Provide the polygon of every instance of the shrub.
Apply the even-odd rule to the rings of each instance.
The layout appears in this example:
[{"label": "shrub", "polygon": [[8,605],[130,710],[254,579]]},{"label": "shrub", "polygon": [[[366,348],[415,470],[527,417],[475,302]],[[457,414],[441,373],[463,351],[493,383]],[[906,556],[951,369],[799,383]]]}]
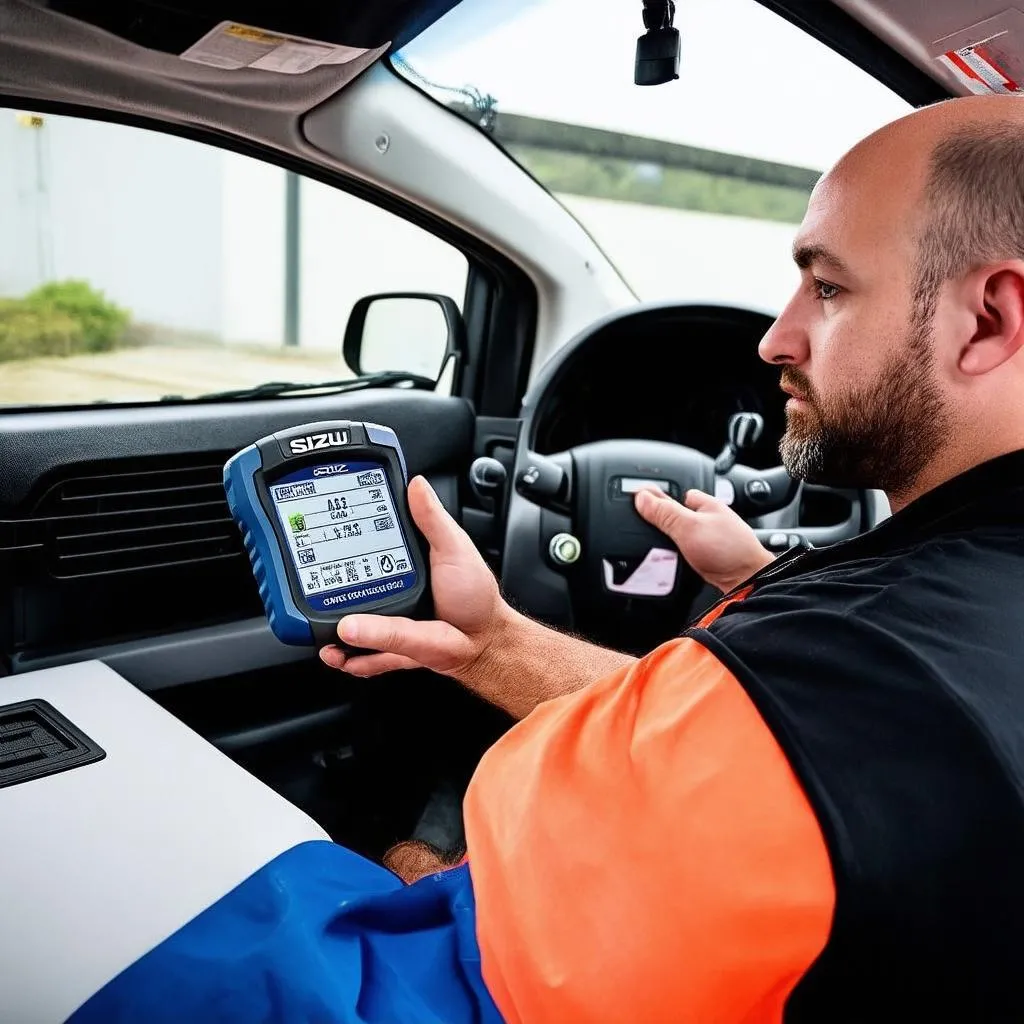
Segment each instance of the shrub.
[{"label": "shrub", "polygon": [[80,324],[67,314],[55,309],[35,308],[22,299],[0,300],[0,361],[5,361],[50,355],[67,355],[84,350],[84,333]]},{"label": "shrub", "polygon": [[105,351],[114,348],[123,338],[130,319],[130,314],[110,301],[101,293],[82,280],[68,280],[44,284],[26,296],[25,301],[35,308],[55,311],[65,314],[81,326],[84,351],[93,352]]},{"label": "shrub", "polygon": [[0,361],[108,350],[125,341],[130,315],[83,281],[70,280],[43,285],[21,299],[0,299]]}]

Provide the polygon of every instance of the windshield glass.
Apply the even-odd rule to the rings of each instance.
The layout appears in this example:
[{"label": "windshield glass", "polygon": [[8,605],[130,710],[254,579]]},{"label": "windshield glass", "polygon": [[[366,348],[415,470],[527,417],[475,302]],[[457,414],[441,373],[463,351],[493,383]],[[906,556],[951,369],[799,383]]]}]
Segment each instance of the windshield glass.
[{"label": "windshield glass", "polygon": [[[462,308],[469,266],[462,252],[425,230],[358,198],[269,164],[186,139],[130,126],[0,109],[0,406],[158,401],[164,398],[187,398],[275,382],[337,381],[354,376],[341,357],[348,317],[358,299],[379,293],[412,292],[446,295]],[[367,370],[405,370],[430,375],[435,352],[437,308],[374,317],[373,354],[367,326],[361,363]]]},{"label": "windshield glass", "polygon": [[753,0],[687,0],[676,5],[675,24],[683,39],[679,81],[644,88],[632,84],[636,41],[643,31],[641,0],[466,0],[392,59],[397,71],[487,132],[558,197],[597,241],[641,299],[716,300],[780,310],[796,283],[788,249],[815,179],[858,139],[912,109],[873,78]]}]

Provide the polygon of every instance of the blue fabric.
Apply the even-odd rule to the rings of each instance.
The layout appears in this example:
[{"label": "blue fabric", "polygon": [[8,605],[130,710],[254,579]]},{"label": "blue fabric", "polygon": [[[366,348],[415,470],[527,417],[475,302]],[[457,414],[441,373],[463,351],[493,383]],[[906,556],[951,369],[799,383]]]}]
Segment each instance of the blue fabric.
[{"label": "blue fabric", "polygon": [[468,866],[442,872],[408,887],[389,871],[331,842],[309,842],[296,847],[276,858],[115,978],[72,1015],[70,1024],[182,1024],[275,1024],[373,1022],[421,1024],[500,1024],[501,1018],[482,981],[475,931],[475,906]]}]

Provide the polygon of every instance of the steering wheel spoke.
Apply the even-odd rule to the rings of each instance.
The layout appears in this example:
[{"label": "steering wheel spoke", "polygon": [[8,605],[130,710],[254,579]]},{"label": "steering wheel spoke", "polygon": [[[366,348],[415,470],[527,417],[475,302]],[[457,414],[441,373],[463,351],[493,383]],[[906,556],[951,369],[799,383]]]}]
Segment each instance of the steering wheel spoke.
[{"label": "steering wheel spoke", "polygon": [[790,475],[783,465],[767,470],[757,470],[743,465],[735,464],[719,480],[728,481],[732,494],[732,501],[727,502],[739,514],[744,517],[761,516],[788,506],[796,496],[800,483]]}]

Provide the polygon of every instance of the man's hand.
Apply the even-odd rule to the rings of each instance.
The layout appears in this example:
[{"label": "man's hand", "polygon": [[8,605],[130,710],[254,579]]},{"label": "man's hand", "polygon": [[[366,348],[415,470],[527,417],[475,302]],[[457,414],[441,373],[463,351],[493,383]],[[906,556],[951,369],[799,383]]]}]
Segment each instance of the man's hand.
[{"label": "man's hand", "polygon": [[432,621],[357,613],[340,620],[337,634],[348,645],[380,652],[348,656],[338,647],[326,647],[319,653],[326,665],[366,678],[399,669],[424,668],[453,677],[484,698],[517,717],[525,717],[539,703],[578,689],[634,661],[632,657],[595,646],[540,625],[514,611],[501,597],[496,580],[470,539],[451,518],[425,479],[415,478],[408,491],[411,514],[430,546],[431,581],[436,619]]},{"label": "man's hand", "polygon": [[361,614],[350,615],[339,622],[338,635],[349,646],[373,649],[382,653],[347,657],[339,647],[326,647],[319,653],[325,664],[364,678],[399,669],[425,668],[471,683],[481,655],[509,626],[513,614],[500,595],[496,579],[468,537],[446,511],[427,481],[417,476],[408,486],[410,513],[430,545],[430,563],[436,620],[419,622],[406,618]]},{"label": "man's hand", "polygon": [[425,842],[412,840],[399,843],[389,849],[382,858],[383,866],[397,875],[407,884],[412,884],[426,876],[447,870],[457,865],[459,859],[445,856]]},{"label": "man's hand", "polygon": [[708,583],[724,592],[729,592],[773,560],[773,556],[765,550],[750,527],[729,507],[714,497],[697,490],[688,490],[682,505],[658,489],[642,491],[636,495],[635,504],[638,513],[648,522],[667,535],[678,548],[689,565]]}]

